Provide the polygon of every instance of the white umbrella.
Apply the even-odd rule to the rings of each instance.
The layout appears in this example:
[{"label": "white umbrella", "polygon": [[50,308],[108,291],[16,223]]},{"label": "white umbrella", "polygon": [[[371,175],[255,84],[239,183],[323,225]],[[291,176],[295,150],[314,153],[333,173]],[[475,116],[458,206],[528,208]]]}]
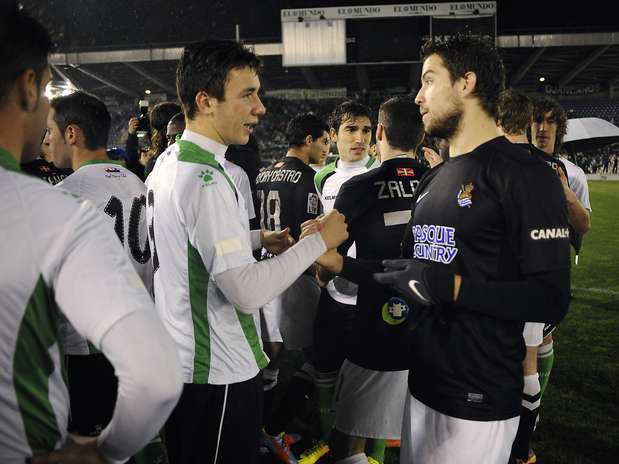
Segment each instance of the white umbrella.
[{"label": "white umbrella", "polygon": [[567,120],[567,133],[563,141],[566,148],[574,150],[584,150],[599,147],[619,141],[619,127],[601,118],[576,118]]}]

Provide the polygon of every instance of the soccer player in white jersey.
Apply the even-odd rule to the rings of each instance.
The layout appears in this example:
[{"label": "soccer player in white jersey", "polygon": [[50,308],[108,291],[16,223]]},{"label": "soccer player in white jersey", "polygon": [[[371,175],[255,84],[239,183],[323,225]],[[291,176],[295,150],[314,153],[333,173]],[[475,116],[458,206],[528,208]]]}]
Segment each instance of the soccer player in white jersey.
[{"label": "soccer player in white jersey", "polygon": [[[164,430],[170,464],[205,462],[252,463],[257,459],[262,410],[263,386],[259,372],[268,362],[260,344],[258,309],[292,284],[311,263],[327,249],[335,247],[347,237],[345,219],[336,211],[325,217],[322,230],[291,247],[288,232],[250,231],[244,200],[223,166],[225,152],[229,144],[246,144],[265,109],[258,95],[260,87],[258,57],[237,42],[207,42],[186,46],[177,68],[177,89],[187,123],[183,136],[161,155],[147,182],[147,217],[154,268],[154,293],[157,311],[176,342],[183,369],[184,391]],[[263,247],[281,256],[256,263],[251,250]]]},{"label": "soccer player in white jersey", "polygon": [[[51,77],[47,59],[52,46],[47,31],[18,6],[4,3],[0,7],[0,55],[3,65],[0,71],[0,164],[1,226],[0,259],[3,264],[0,274],[0,460],[3,464],[21,464],[25,462],[100,463],[123,462],[146,444],[159,429],[180,395],[181,381],[178,359],[172,342],[157,317],[147,291],[125,255],[116,237],[92,206],[19,171],[19,163],[36,153],[44,133],[49,103],[43,92]],[[119,393],[113,417],[100,436],[83,445],[68,444],[66,431],[69,412],[68,392],[63,377],[62,350],[58,325],[61,315],[67,318],[80,334],[107,356],[119,376]]]},{"label": "soccer player in white jersey", "polygon": [[[357,286],[342,278],[337,277],[327,283],[326,289],[322,290],[314,328],[315,378],[322,432],[321,441],[314,447],[302,455],[302,460],[309,461],[328,451],[326,442],[333,423],[332,398],[339,369],[346,357],[346,340],[352,329],[356,300]],[[366,172],[377,164],[375,159],[369,156],[372,126],[370,109],[355,101],[345,101],[334,108],[329,120],[331,141],[337,145],[339,159],[327,165],[314,176],[314,183],[325,213],[332,209],[341,185],[353,176]],[[355,248],[354,243],[349,250],[349,256],[355,257]]]},{"label": "soccer player in white jersey", "polygon": [[[111,118],[104,103],[93,95],[79,91],[53,99],[47,121],[47,130],[45,140],[49,145],[52,156],[59,167],[70,168],[75,172],[56,186],[85,200],[90,200],[106,220],[108,229],[114,230],[130,261],[147,289],[152,287],[152,267],[147,236],[145,212],[146,204],[146,188],[142,181],[119,162],[110,160],[107,155],[106,146],[111,122]],[[67,366],[71,407],[69,432],[82,436],[97,436],[105,426],[111,417],[116,399],[117,383],[113,368],[107,359],[74,330],[69,323],[63,323],[62,329]]]}]

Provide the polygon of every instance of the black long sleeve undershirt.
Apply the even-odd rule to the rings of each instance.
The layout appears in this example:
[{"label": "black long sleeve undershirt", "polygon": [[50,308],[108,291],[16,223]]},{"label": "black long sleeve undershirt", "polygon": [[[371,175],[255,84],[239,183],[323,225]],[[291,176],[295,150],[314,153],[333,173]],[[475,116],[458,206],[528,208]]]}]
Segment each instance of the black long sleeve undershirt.
[{"label": "black long sleeve undershirt", "polygon": [[[558,323],[564,318],[569,308],[570,296],[570,269],[561,269],[532,275],[521,281],[487,282],[462,277],[462,281],[456,307],[489,315],[501,319],[535,322]],[[359,285],[378,285],[371,275],[384,270],[380,260],[366,260],[344,257],[342,270],[339,275]]]}]

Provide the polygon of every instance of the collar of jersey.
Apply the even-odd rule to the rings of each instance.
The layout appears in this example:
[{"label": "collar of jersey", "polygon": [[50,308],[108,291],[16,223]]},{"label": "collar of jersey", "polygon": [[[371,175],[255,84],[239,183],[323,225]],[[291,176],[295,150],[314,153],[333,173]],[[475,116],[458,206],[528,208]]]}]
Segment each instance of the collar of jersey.
[{"label": "collar of jersey", "polygon": [[360,160],[349,162],[344,161],[340,158],[339,158],[337,167],[344,170],[351,169],[357,169],[363,167],[368,167],[372,164],[370,163],[371,159],[369,155]]},{"label": "collar of jersey", "polygon": [[81,168],[88,165],[105,164],[123,165],[123,162],[119,160],[103,159],[98,159],[94,160],[88,160],[83,163],[78,167]]},{"label": "collar of jersey", "polygon": [[4,149],[0,148],[0,166],[4,167],[5,169],[15,171],[20,171],[19,165],[16,160],[11,153]]},{"label": "collar of jersey", "polygon": [[226,149],[227,151],[227,146],[219,143],[205,136],[186,129],[181,137],[181,139],[192,143],[206,151],[213,154],[217,162],[222,165],[224,164]]}]

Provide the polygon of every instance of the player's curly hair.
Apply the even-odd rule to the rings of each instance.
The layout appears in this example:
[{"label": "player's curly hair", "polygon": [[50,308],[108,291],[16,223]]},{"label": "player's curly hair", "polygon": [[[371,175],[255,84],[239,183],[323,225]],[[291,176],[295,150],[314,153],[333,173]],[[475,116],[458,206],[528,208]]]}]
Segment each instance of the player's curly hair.
[{"label": "player's curly hair", "polygon": [[475,73],[477,79],[474,94],[478,97],[483,110],[496,120],[498,116],[498,108],[499,96],[505,87],[505,68],[496,48],[488,39],[462,34],[457,34],[442,40],[430,39],[422,46],[421,53],[422,61],[435,54],[441,58],[449,73],[452,83],[469,72]]},{"label": "player's curly hair", "polygon": [[329,126],[334,129],[336,133],[337,133],[342,122],[348,119],[367,116],[372,122],[371,110],[365,105],[353,100],[348,100],[341,103],[335,107],[329,118]]},{"label": "player's curly hair", "polygon": [[557,126],[556,138],[555,142],[554,153],[558,153],[562,145],[565,136],[567,132],[567,115],[564,109],[559,102],[552,98],[547,96],[538,96],[533,101],[533,121],[540,123],[544,118],[547,113],[551,113],[551,115],[556,120]]}]

